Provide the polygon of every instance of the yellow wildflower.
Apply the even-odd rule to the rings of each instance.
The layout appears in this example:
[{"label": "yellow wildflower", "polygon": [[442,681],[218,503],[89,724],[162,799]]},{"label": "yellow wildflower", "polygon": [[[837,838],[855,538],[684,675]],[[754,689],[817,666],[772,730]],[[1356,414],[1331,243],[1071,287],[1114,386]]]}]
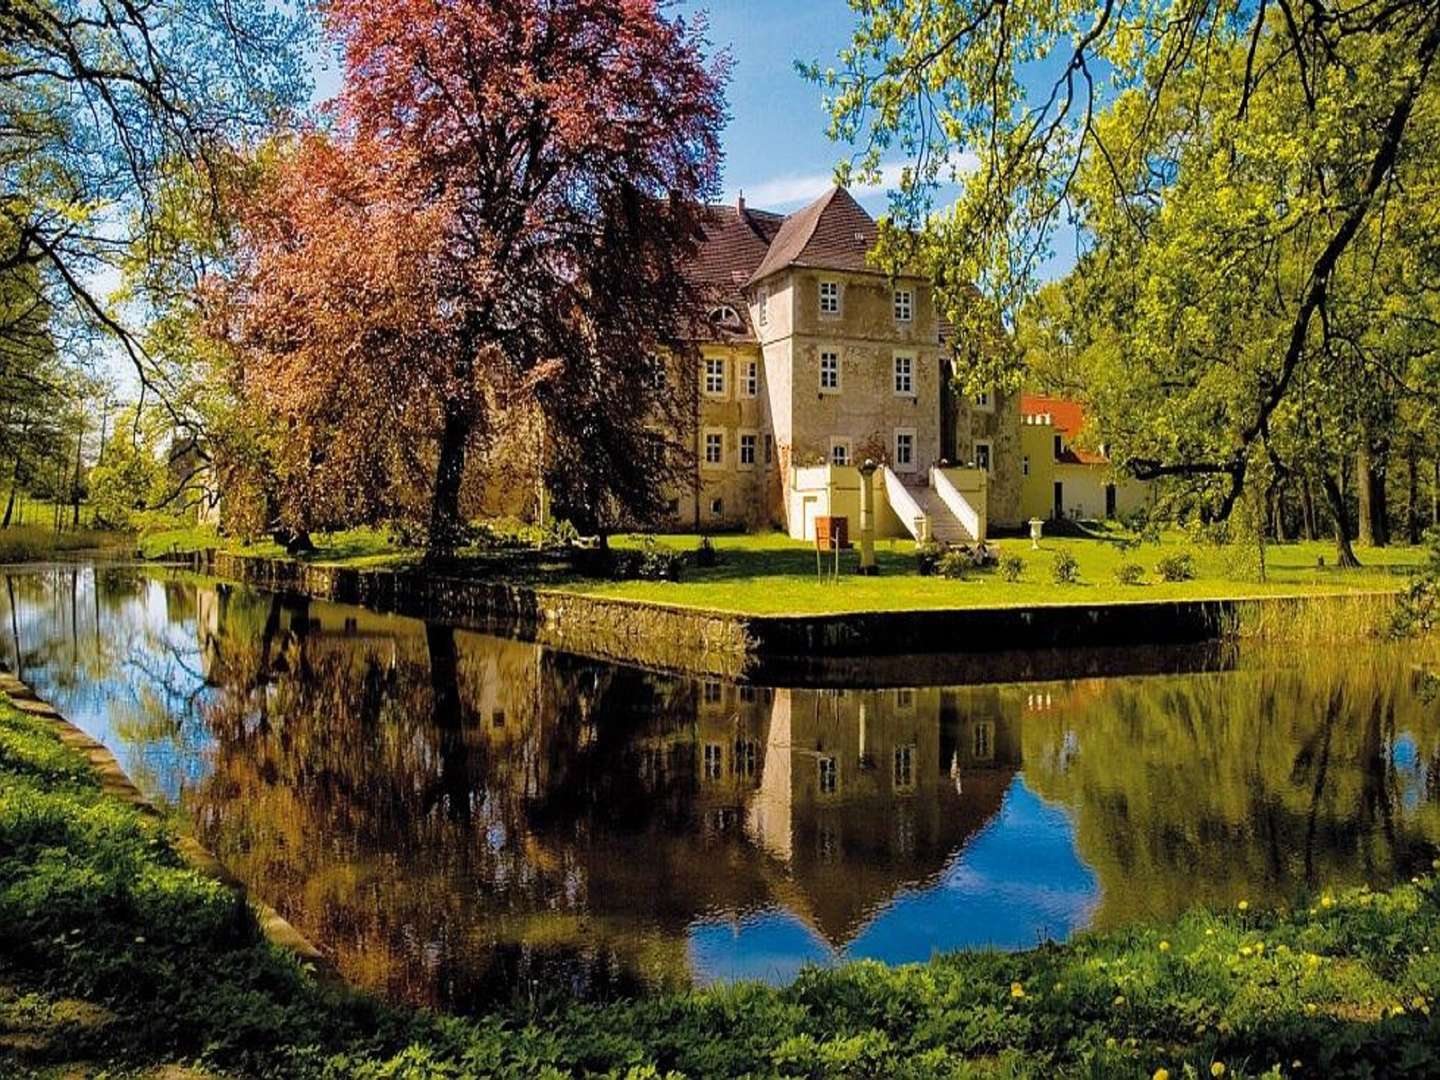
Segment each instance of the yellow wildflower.
[{"label": "yellow wildflower", "polygon": [[1011,984],[1011,998],[1020,999],[1026,997],[1025,992],[1022,984],[1018,981]]},{"label": "yellow wildflower", "polygon": [[1332,895],[1326,894],[1321,901],[1321,907],[1328,909],[1334,906],[1335,901]]},{"label": "yellow wildflower", "polygon": [[1210,1068],[1210,1073],[1212,1077],[1220,1077],[1224,1076],[1226,1069],[1225,1065],[1219,1061],[1215,1061]]},{"label": "yellow wildflower", "polygon": [[1167,939],[1159,942],[1158,948],[1162,952],[1166,952],[1170,951],[1171,946]]},{"label": "yellow wildflower", "polygon": [[1246,945],[1239,948],[1239,956],[1247,958],[1252,955],[1253,950],[1250,946]]},{"label": "yellow wildflower", "polygon": [[1238,902],[1237,907],[1239,911],[1244,912],[1248,910],[1249,906],[1248,900],[1243,899]]},{"label": "yellow wildflower", "polygon": [[1156,1069],[1151,1080],[1169,1080],[1170,1076],[1168,1070],[1162,1067]]}]

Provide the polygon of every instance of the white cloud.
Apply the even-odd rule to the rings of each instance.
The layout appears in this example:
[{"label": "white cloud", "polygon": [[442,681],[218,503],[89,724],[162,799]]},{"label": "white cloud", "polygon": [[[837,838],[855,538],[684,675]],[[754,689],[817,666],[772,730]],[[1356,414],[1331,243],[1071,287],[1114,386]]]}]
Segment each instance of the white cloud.
[{"label": "white cloud", "polygon": [[[758,208],[779,209],[810,202],[824,194],[834,183],[833,173],[787,173],[742,187],[747,203]],[[856,183],[849,188],[851,194],[859,200],[898,189],[905,163],[895,162],[882,165],[878,182]],[[977,160],[973,154],[963,153],[955,156],[952,163],[955,171],[962,173],[976,166]],[[941,181],[949,180],[950,174],[942,169]],[[738,192],[732,191],[728,197],[733,201]]]}]

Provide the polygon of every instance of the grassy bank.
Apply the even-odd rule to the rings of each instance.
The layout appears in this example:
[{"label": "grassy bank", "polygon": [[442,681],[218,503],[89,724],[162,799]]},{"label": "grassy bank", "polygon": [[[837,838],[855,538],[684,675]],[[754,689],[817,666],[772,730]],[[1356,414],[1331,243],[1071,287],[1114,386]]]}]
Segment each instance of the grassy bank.
[{"label": "grassy bank", "polygon": [[58,532],[44,526],[13,526],[7,529],[0,529],[0,563],[13,563],[42,561],[79,552],[129,549],[135,539],[128,534],[86,529]]},{"label": "grassy bank", "polygon": [[[994,568],[974,571],[961,581],[918,574],[913,541],[882,541],[877,547],[878,577],[857,576],[858,552],[843,552],[839,580],[818,577],[814,547],[777,533],[720,535],[711,538],[719,559],[709,567],[688,560],[680,581],[613,581],[526,566],[508,570],[490,560],[476,572],[504,576],[526,584],[571,590],[585,594],[655,602],[743,614],[816,614],[944,608],[1015,607],[1051,604],[1325,595],[1398,591],[1425,562],[1425,549],[1401,546],[1360,550],[1362,569],[1344,571],[1334,566],[1332,545],[1321,542],[1275,545],[1267,551],[1267,580],[1260,582],[1234,549],[1188,543],[1175,534],[1158,544],[1127,546],[1121,536],[1046,537],[1038,551],[1025,539],[998,540],[1001,554],[1018,560],[1019,576],[1011,582]],[[405,566],[419,561],[422,552],[397,545],[384,530],[358,529],[314,537],[317,549],[304,560],[321,564],[361,567]],[[181,530],[142,537],[141,547],[150,558],[213,547],[248,555],[285,557],[284,549],[268,541],[247,545],[204,530]],[[1195,576],[1183,581],[1162,581],[1159,562],[1179,555],[1189,555]],[[693,553],[701,543],[699,535],[664,535],[654,541],[661,549]],[[1063,554],[1074,556],[1076,581],[1058,585],[1053,578],[1054,561]],[[647,538],[628,534],[613,538],[615,548],[640,548]],[[1128,564],[1139,568],[1139,583],[1122,584],[1119,571]]]},{"label": "grassy bank", "polygon": [[105,1068],[124,1075],[184,1063],[214,1074],[301,1077],[890,1077],[1153,1077],[1162,1068],[1171,1076],[1431,1076],[1440,1068],[1440,1020],[1431,1016],[1440,975],[1440,889],[1431,877],[1382,893],[1321,894],[1313,906],[1287,915],[1245,910],[1194,914],[1174,924],[1092,936],[1022,954],[961,954],[896,969],[870,963],[805,974],[785,989],[743,986],[601,1006],[554,1003],[468,1021],[391,1009],[317,981],[262,939],[249,912],[228,890],[184,867],[163,827],[101,794],[81,760],[59,744],[45,725],[0,702],[0,1075],[87,1075]]}]

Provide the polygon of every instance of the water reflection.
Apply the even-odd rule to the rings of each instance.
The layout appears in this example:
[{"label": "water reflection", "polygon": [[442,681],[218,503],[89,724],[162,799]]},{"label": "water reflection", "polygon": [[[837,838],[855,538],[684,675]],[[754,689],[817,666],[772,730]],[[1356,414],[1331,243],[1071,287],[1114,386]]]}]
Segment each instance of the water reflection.
[{"label": "water reflection", "polygon": [[900,962],[967,945],[1027,946],[1083,927],[1175,913],[1195,903],[1286,902],[1316,884],[1384,883],[1429,863],[1440,839],[1440,724],[1405,654],[1377,649],[1300,668],[1262,663],[1219,674],[966,687],[828,690],[753,687],[675,678],[569,656],[533,645],[346,607],[273,597],[198,579],[161,579],[114,566],[9,574],[3,596],[10,659],[75,721],[109,743],[140,785],[177,805],[229,866],[334,956],[350,979],[396,997],[466,1010],[496,996],[628,993],[719,978],[787,979],[804,963],[865,956]]}]

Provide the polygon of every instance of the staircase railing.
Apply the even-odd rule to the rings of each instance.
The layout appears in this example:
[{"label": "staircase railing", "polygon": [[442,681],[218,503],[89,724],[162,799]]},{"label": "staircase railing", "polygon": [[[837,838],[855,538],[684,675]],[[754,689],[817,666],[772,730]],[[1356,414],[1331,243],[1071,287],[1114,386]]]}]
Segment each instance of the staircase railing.
[{"label": "staircase railing", "polygon": [[930,523],[927,515],[895,472],[888,465],[883,467],[883,474],[887,497],[892,510],[905,527],[918,542],[925,543],[930,538]]},{"label": "staircase railing", "polygon": [[[974,541],[984,541],[986,532],[986,518],[983,510],[978,510],[955,485],[942,469],[932,468],[930,474],[931,487],[943,504],[968,532]],[[983,475],[980,480],[979,496],[982,501],[985,497]]]}]

